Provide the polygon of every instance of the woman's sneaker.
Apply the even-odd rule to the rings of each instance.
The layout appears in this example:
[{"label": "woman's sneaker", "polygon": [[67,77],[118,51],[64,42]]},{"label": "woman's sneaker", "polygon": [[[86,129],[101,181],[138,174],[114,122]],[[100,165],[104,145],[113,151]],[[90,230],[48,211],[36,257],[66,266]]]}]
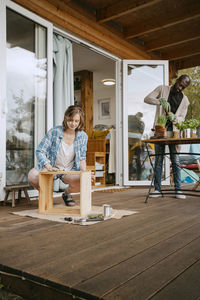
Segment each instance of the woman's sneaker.
[{"label": "woman's sneaker", "polygon": [[160,191],[156,190],[155,191],[150,193],[149,196],[149,197],[154,198],[162,196],[161,195]]},{"label": "woman's sneaker", "polygon": [[186,199],[186,197],[181,191],[177,191],[176,194],[176,196],[175,197],[179,199]]},{"label": "woman's sneaker", "polygon": [[63,193],[62,195],[62,199],[64,200],[66,206],[74,206],[75,205],[75,201],[72,199],[72,195],[71,194],[67,194]]}]

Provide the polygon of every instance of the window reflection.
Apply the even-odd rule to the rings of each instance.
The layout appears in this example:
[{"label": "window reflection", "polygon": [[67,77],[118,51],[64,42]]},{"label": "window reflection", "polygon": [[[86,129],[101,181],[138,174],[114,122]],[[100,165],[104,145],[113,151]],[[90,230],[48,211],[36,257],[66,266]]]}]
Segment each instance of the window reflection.
[{"label": "window reflection", "polygon": [[[43,135],[45,131],[45,115],[46,93],[46,29],[42,28],[28,19],[16,13],[7,8],[7,109],[6,132],[6,185],[24,183],[28,182],[27,177],[28,172],[34,165],[34,148],[38,138],[38,131]],[[39,34],[42,42],[38,45]],[[38,124],[38,116],[40,116],[40,121]]]},{"label": "window reflection", "polygon": [[[150,138],[152,131],[155,114],[156,107],[144,103],[144,99],[146,95],[152,91],[156,86],[163,84],[163,65],[128,65],[128,97],[127,101],[128,105],[128,148],[129,180],[131,181],[152,180],[152,168],[150,163],[148,157],[146,150],[142,141],[142,139]],[[154,153],[154,145],[150,143],[149,148],[150,153]]]}]

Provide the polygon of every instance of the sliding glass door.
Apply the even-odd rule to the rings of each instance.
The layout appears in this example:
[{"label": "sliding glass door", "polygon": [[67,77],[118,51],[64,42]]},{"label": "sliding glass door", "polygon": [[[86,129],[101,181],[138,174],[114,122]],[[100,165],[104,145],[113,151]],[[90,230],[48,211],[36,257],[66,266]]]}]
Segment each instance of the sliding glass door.
[{"label": "sliding glass door", "polygon": [[1,181],[1,193],[3,196],[3,186],[24,183],[28,183],[28,172],[35,164],[35,150],[39,142],[46,132],[53,124],[52,91],[52,33],[53,25],[11,1],[5,0],[1,4],[1,19],[0,21],[1,29],[2,43],[0,47],[1,56],[3,56],[0,73],[1,79],[1,90],[5,92],[0,94],[1,98],[1,124],[2,134],[0,156],[3,161],[2,166]]},{"label": "sliding glass door", "polygon": [[[152,134],[152,130],[154,121],[156,106],[144,103],[144,98],[159,85],[168,84],[168,61],[143,61],[125,60],[123,63],[123,146],[124,158],[123,163],[124,185],[149,185],[152,178],[152,168],[144,145],[141,139],[149,138]],[[167,178],[168,169],[166,165],[164,175]],[[150,145],[150,151],[154,153],[154,146]],[[165,181],[166,184],[169,181]]]},{"label": "sliding glass door", "polygon": [[12,10],[7,8],[6,14],[7,24],[7,49],[6,53],[7,61],[7,107],[6,130],[6,185],[22,183],[27,181],[27,176],[28,172],[34,165],[34,149],[39,136],[45,135],[46,117],[47,89],[47,64],[46,29]]}]

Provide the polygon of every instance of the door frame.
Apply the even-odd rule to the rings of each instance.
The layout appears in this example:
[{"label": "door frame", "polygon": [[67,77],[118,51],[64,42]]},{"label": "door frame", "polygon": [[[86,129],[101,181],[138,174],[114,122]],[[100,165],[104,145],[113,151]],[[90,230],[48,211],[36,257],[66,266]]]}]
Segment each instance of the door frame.
[{"label": "door frame", "polygon": [[[164,67],[163,78],[163,84],[168,86],[169,82],[169,65],[167,60],[123,60],[123,183],[124,185],[135,186],[147,186],[151,184],[151,181],[144,180],[138,181],[130,181],[128,178],[128,169],[129,171],[128,164],[128,108],[126,103],[127,99],[128,83],[127,77],[128,79],[127,69],[128,65],[132,64],[135,65],[163,65]],[[161,183],[167,185],[169,185],[170,184],[169,173],[170,172],[169,167],[169,161],[165,159],[165,166],[166,164],[165,173],[165,177],[166,179]]]},{"label": "door frame", "polygon": [[[46,126],[47,130],[51,128],[53,124],[53,108],[52,89],[53,85],[52,80],[53,76],[52,65],[52,53],[53,45],[52,41],[53,31],[53,25],[49,22],[19,5],[9,0],[0,0],[0,34],[1,38],[0,49],[0,64],[1,66],[0,73],[0,128],[4,128],[1,132],[1,137],[0,158],[1,162],[0,167],[0,201],[3,200],[5,194],[4,189],[6,182],[6,116],[7,112],[6,89],[6,71],[7,73],[6,63],[6,8],[9,8],[18,13],[47,29],[47,112],[46,110],[47,115]],[[30,191],[30,196],[34,196],[38,194],[36,190]]]},{"label": "door frame", "polygon": [[61,35],[66,38],[78,44],[85,46],[89,49],[115,61],[115,68],[116,84],[115,84],[116,112],[115,116],[116,122],[116,173],[115,184],[118,185],[122,186],[123,182],[122,181],[122,147],[117,147],[117,145],[122,145],[122,96],[121,98],[122,93],[121,88],[122,88],[121,81],[122,83],[121,71],[122,59],[104,50],[99,47],[92,44],[86,41],[55,26],[54,25],[53,32],[54,32]]}]

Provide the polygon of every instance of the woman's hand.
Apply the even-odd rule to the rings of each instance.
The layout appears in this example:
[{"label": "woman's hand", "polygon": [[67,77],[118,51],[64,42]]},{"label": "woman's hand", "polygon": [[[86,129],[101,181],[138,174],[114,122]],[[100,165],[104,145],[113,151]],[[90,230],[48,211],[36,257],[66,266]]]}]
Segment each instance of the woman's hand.
[{"label": "woman's hand", "polygon": [[48,163],[43,167],[42,171],[53,171],[53,167]]}]

